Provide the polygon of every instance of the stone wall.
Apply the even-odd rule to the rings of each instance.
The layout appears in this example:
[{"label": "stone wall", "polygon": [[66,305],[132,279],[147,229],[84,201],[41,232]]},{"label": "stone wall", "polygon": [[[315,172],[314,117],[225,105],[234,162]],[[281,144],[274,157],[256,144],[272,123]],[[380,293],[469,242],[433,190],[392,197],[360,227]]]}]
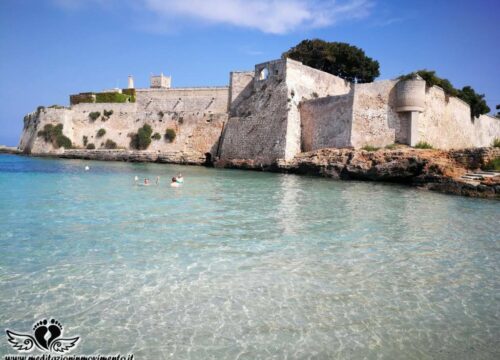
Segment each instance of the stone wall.
[{"label": "stone wall", "polygon": [[286,84],[288,88],[288,109],[286,138],[285,159],[290,160],[301,151],[301,124],[299,104],[303,101],[319,97],[323,97],[333,95],[340,95],[347,94],[351,89],[350,83],[338,77],[304,65],[297,61],[286,59]]},{"label": "stone wall", "polygon": [[353,113],[353,123],[351,137],[351,145],[356,148],[360,148],[366,145],[382,147],[396,142],[396,133],[399,138],[403,137],[401,126],[401,119],[399,115],[395,110],[396,93],[395,88],[397,81],[387,80],[372,83],[362,84],[356,84],[354,88]]},{"label": "stone wall", "polygon": [[481,115],[479,118],[471,119],[470,110],[469,105],[457,98],[453,97],[447,97],[441,88],[435,86],[427,90],[426,96],[425,111],[418,116],[417,125],[418,133],[417,137],[419,141],[426,141],[436,148],[445,149],[455,149],[471,147],[480,147],[491,146],[494,138],[500,138],[500,120],[487,115]]},{"label": "stone wall", "polygon": [[305,152],[323,148],[337,147],[335,148],[351,147],[351,142],[353,93],[344,95],[324,97],[303,102],[300,107],[300,113],[302,125],[302,151]]},{"label": "stone wall", "polygon": [[231,72],[230,75],[229,100],[229,110],[230,114],[235,114],[236,110],[242,102],[242,101],[250,96],[253,89],[253,82],[255,75],[255,71],[245,71],[243,72]]},{"label": "stone wall", "polygon": [[[241,99],[239,106],[235,108],[232,117],[228,120],[221,143],[220,159],[253,159],[256,163],[267,164],[274,162],[278,158],[284,157],[286,141],[287,109],[287,97],[288,91],[285,80],[286,72],[286,63],[281,60],[256,65],[254,79],[251,83],[251,90],[246,93],[247,97]],[[267,72],[267,78],[263,78],[263,72],[265,68]]]},{"label": "stone wall", "polygon": [[[75,105],[68,109],[57,109],[49,108],[31,114],[23,131],[19,146],[24,152],[41,153],[59,153],[63,149],[53,149],[52,145],[37,136],[37,132],[43,128],[45,124],[63,124],[63,133],[70,138],[74,146],[78,148],[84,148],[83,136],[87,137],[89,143],[94,144],[97,149],[102,148],[108,139],[114,141],[119,148],[129,149],[132,134],[145,124],[149,124],[152,128],[154,133],[159,132],[161,140],[152,140],[148,150],[153,151],[193,151],[201,153],[215,153],[224,123],[227,119],[228,87],[216,88],[156,89],[138,90],[136,103],[82,103]],[[176,136],[175,141],[171,142],[164,138],[167,127],[175,130]],[[102,115],[97,120],[92,120],[89,115],[93,112],[98,112]],[[97,133],[100,128],[105,130],[105,135],[98,138]],[[107,118],[103,116],[105,110],[114,112]]]},{"label": "stone wall", "polygon": [[303,101],[314,98],[347,93],[350,88],[350,84],[337,77],[303,65],[299,62],[288,59],[281,59],[256,65],[252,82],[248,74],[232,76],[240,82],[240,89],[248,81],[244,91],[239,92],[238,106],[231,106],[231,116],[224,132],[220,154],[221,160],[240,159],[251,159],[266,165],[274,162],[278,159],[290,159],[300,152],[301,142],[301,126],[299,104]]}]

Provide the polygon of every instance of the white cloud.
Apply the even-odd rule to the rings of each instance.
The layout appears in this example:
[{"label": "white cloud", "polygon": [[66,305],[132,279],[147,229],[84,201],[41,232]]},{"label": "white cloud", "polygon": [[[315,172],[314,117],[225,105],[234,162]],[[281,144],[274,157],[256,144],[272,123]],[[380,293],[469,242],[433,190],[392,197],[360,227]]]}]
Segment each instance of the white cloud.
[{"label": "white cloud", "polygon": [[53,0],[58,6],[69,9],[93,6],[109,7],[113,6],[122,8],[127,5],[130,9],[143,11],[157,17],[152,23],[155,29],[176,27],[182,22],[189,20],[207,24],[226,24],[238,27],[254,29],[267,33],[282,34],[305,28],[314,28],[331,26],[343,20],[364,18],[370,14],[374,0]]},{"label": "white cloud", "polygon": [[235,26],[256,29],[266,33],[281,34],[287,33],[303,27],[323,27],[332,25],[342,20],[364,17],[368,15],[372,6],[372,0],[345,0],[341,2],[333,0],[180,0],[144,0],[147,8],[163,18],[170,19],[182,17],[214,24],[227,24]]}]

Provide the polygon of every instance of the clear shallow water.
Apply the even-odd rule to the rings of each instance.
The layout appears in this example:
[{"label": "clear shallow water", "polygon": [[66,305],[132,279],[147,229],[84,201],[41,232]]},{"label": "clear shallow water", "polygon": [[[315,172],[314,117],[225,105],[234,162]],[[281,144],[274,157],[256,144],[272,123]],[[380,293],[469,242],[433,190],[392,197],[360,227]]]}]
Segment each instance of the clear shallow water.
[{"label": "clear shallow water", "polygon": [[[500,357],[500,243],[499,238],[500,202],[463,198],[374,183],[342,182],[298,176],[163,165],[39,159],[2,155],[0,161],[0,327],[28,332],[37,319],[54,317],[64,325],[65,335],[79,335],[83,338],[74,354],[134,353],[137,359],[204,359],[311,358],[372,359],[491,359]],[[132,185],[134,175],[153,178],[162,175],[162,186],[141,187]],[[183,188],[173,189],[168,186],[168,178],[181,170],[187,180]],[[5,338],[0,341],[0,354],[13,353]],[[90,172],[84,172],[84,165],[92,166]]]}]

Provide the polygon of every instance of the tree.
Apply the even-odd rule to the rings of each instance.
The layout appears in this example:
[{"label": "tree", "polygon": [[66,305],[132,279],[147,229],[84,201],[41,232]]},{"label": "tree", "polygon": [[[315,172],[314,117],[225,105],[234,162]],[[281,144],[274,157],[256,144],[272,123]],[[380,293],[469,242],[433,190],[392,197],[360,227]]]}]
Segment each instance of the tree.
[{"label": "tree", "polygon": [[[497,118],[500,118],[500,111],[498,111],[496,115]],[[500,104],[499,104],[497,105],[496,106],[496,110],[500,110]]]},{"label": "tree", "polygon": [[319,39],[304,40],[281,55],[284,58],[290,58],[301,62],[305,65],[333,74],[353,83],[364,83],[371,82],[380,75],[378,61],[366,56],[364,50],[346,43],[336,42],[329,42]]},{"label": "tree", "polygon": [[473,117],[478,117],[482,114],[486,114],[486,113],[490,112],[490,108],[488,107],[486,102],[484,99],[485,95],[476,93],[473,88],[469,86],[465,86],[459,92],[458,97],[470,105],[471,115]]}]

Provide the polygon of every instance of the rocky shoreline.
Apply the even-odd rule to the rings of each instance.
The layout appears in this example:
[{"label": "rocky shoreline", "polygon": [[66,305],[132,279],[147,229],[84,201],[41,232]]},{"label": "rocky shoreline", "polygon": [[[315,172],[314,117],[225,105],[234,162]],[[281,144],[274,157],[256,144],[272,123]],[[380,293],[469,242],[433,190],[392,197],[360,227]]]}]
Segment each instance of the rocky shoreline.
[{"label": "rocky shoreline", "polygon": [[482,148],[444,151],[438,150],[426,150],[403,147],[393,150],[383,149],[375,151],[371,151],[348,149],[324,149],[300,154],[290,161],[282,161],[271,166],[265,167],[254,161],[242,160],[235,160],[215,163],[217,167],[248,169],[313,175],[342,180],[355,180],[378,181],[400,183],[449,194],[473,197],[500,199],[500,173],[483,179],[479,176],[474,180],[463,178],[467,173],[479,169],[495,158],[500,157],[500,148]]},{"label": "rocky shoreline", "polygon": [[[204,154],[196,152],[177,152],[114,150],[101,149],[97,150],[71,149],[51,153],[31,154],[33,156],[56,157],[62,158],[109,161],[144,162],[169,163],[187,165],[204,165],[222,168],[230,168],[312,175],[341,180],[358,180],[392,182],[450,194],[473,197],[500,199],[500,172],[484,178],[480,175],[471,180],[466,174],[481,168],[494,159],[500,157],[500,148],[492,147],[445,151],[416,149],[407,147],[400,147],[392,150],[384,149],[373,151],[346,149],[325,149],[299,154],[290,161],[280,161],[274,164],[265,166],[256,161],[240,159],[227,161],[216,160],[213,162]],[[16,148],[1,147],[0,153],[21,154]]]}]

